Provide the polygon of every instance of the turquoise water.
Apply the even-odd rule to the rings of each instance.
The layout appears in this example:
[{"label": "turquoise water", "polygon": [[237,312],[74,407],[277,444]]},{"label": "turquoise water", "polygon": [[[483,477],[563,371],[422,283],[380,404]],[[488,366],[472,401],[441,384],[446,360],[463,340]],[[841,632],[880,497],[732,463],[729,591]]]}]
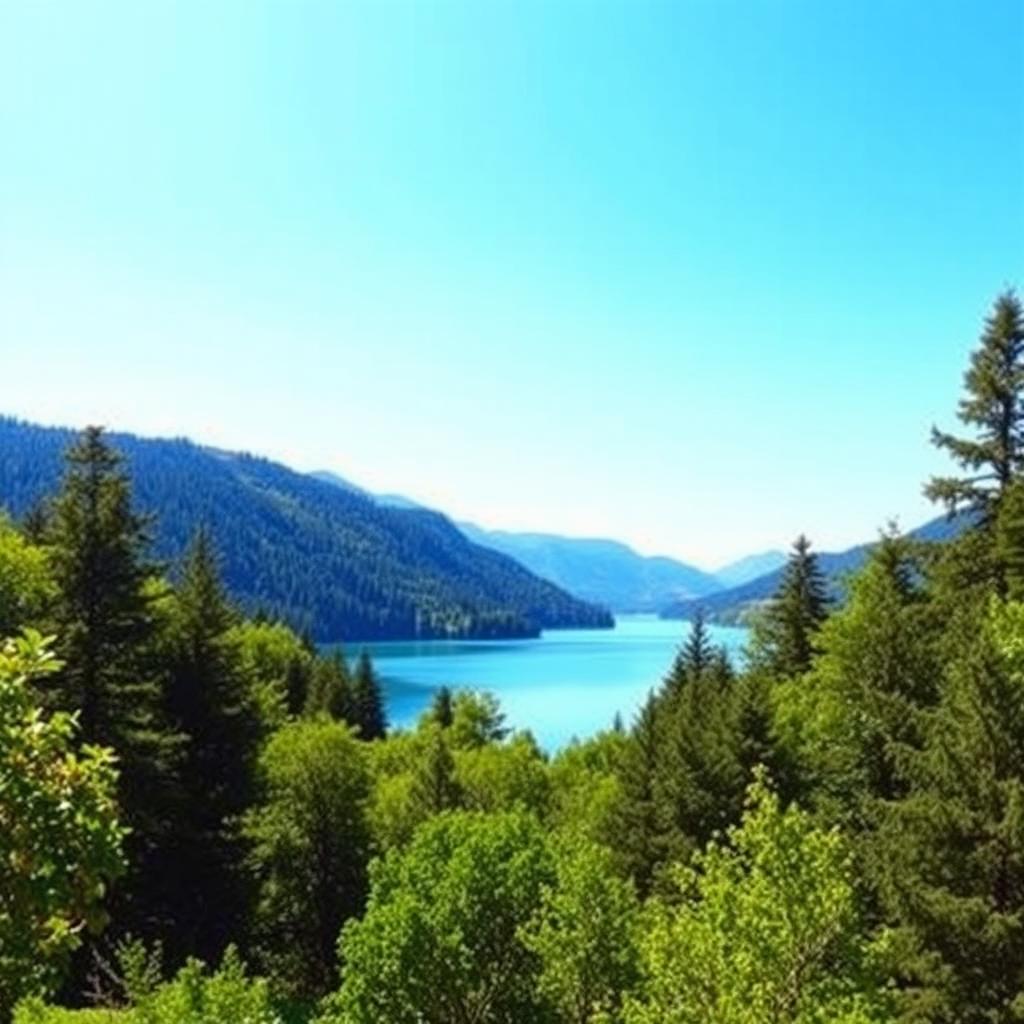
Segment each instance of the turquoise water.
[{"label": "turquoise water", "polygon": [[[384,686],[390,722],[395,726],[410,726],[430,702],[432,695],[441,686],[491,691],[499,699],[510,727],[529,729],[543,746],[552,751],[576,736],[582,738],[610,725],[617,711],[628,724],[652,687],[658,686],[689,627],[686,623],[659,620],[652,616],[622,616],[612,630],[548,630],[539,639],[506,641],[438,641],[371,644],[370,650]],[[710,627],[714,642],[725,645],[735,659],[746,640],[747,631],[740,628]]]}]

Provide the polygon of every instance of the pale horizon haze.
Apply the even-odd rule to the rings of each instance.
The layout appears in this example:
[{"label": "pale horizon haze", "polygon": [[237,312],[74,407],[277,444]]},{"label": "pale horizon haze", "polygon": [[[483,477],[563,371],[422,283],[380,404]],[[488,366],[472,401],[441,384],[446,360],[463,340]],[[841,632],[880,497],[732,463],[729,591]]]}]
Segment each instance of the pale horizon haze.
[{"label": "pale horizon haze", "polygon": [[304,471],[327,468],[376,493],[398,493],[483,527],[611,538],[708,568],[809,535],[821,551],[868,541],[892,517],[909,529],[942,512],[921,497],[922,482],[951,465],[928,444],[931,424],[953,429],[963,372],[994,296],[1024,282],[1024,3],[774,0],[434,2],[11,3],[0,7],[0,334],[3,338],[0,413],[54,425],[106,424],[112,429],[255,452]]}]

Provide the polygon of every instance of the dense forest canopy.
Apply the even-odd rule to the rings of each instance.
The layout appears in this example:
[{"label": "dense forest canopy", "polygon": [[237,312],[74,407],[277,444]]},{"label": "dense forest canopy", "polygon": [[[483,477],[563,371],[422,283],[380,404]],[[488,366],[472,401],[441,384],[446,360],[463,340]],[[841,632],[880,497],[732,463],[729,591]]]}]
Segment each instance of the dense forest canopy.
[{"label": "dense forest canopy", "polygon": [[[443,515],[425,510],[384,507],[365,495],[334,486],[258,457],[203,448],[184,440],[152,440],[117,433],[107,439],[127,460],[137,509],[154,516],[152,555],[176,566],[196,529],[205,525],[218,547],[225,583],[236,601],[250,613],[262,610],[321,641],[447,637],[534,636],[542,628],[611,625],[608,612],[573,597],[499,553],[471,544]],[[0,505],[16,518],[29,514],[53,494],[61,479],[62,453],[75,437],[71,431],[34,426],[0,416]]]},{"label": "dense forest canopy", "polygon": [[760,609],[742,670],[714,645],[699,613],[671,666],[627,730],[621,724],[546,756],[527,731],[511,730],[492,696],[442,689],[413,729],[390,730],[372,661],[320,654],[279,619],[246,617],[227,596],[212,535],[197,530],[172,581],[149,556],[150,523],[136,513],[126,466],[98,429],[74,441],[54,501],[0,530],[0,720],[0,1017],[22,1024],[269,1024],[280,1021],[368,1024],[1007,1024],[1024,1018],[1024,312],[1015,294],[999,296],[966,375],[961,434],[935,432],[960,472],[928,483],[929,494],[967,518],[959,535],[930,543],[887,530],[836,603],[808,539],[797,538],[773,597]]}]

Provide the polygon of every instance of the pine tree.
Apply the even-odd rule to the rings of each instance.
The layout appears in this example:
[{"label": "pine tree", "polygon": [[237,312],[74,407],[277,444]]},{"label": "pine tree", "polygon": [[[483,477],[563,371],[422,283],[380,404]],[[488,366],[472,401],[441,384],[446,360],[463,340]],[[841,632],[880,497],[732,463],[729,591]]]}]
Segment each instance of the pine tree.
[{"label": "pine tree", "polygon": [[[261,723],[229,631],[238,619],[220,582],[216,554],[208,531],[199,529],[187,555],[182,580],[177,596],[167,704],[176,726],[188,738],[181,773],[184,802],[179,815],[173,872],[178,892],[190,893],[178,908],[173,938],[181,950],[207,959],[217,957],[238,929],[244,909],[244,884],[238,867],[242,852],[237,830],[238,818],[253,801],[255,761],[262,736]],[[217,906],[217,914],[210,914],[209,907]]]},{"label": "pine tree", "polygon": [[455,777],[455,765],[445,730],[437,723],[431,722],[425,726],[423,737],[424,748],[414,770],[411,791],[412,801],[421,816],[422,820],[446,810],[458,807],[461,801],[461,792]]},{"label": "pine tree", "polygon": [[693,618],[688,636],[677,653],[669,678],[669,686],[674,689],[682,687],[690,680],[701,677],[712,665],[716,656],[715,649],[711,641],[706,621],[706,616],[703,608],[698,608]]},{"label": "pine tree", "polygon": [[329,656],[317,658],[314,664],[306,705],[306,712],[311,715],[324,714],[336,721],[345,721],[351,723],[358,721],[353,692],[353,687],[346,659],[340,647],[336,647]]},{"label": "pine tree", "polygon": [[369,654],[365,650],[360,653],[356,668],[352,691],[353,696],[354,724],[358,726],[361,738],[365,740],[372,740],[385,737],[387,732],[387,723],[381,690]]},{"label": "pine tree", "polygon": [[68,451],[64,483],[47,516],[44,537],[58,593],[52,621],[64,667],[46,688],[47,699],[54,707],[77,712],[81,742],[113,748],[119,760],[119,797],[123,822],[131,829],[125,846],[131,870],[116,891],[110,907],[116,927],[152,938],[164,919],[158,894],[161,887],[162,857],[173,831],[171,805],[181,741],[167,719],[158,656],[159,632],[153,604],[155,566],[146,560],[148,521],[133,511],[130,484],[120,456],[106,443],[101,428],[89,427]]},{"label": "pine tree", "polygon": [[813,655],[815,633],[827,616],[828,600],[826,584],[817,562],[817,556],[810,551],[810,541],[801,534],[795,542],[777,592],[755,623],[751,647],[751,660],[754,666],[778,677],[788,677],[802,674],[810,668]]},{"label": "pine tree", "polygon": [[434,694],[429,713],[429,717],[444,729],[452,725],[454,718],[454,704],[452,690],[447,686],[441,686]]},{"label": "pine tree", "polygon": [[945,504],[951,511],[966,509],[977,514],[983,524],[991,524],[1003,494],[1022,464],[1024,437],[1024,406],[1021,399],[1024,386],[1024,309],[1014,291],[1007,291],[997,298],[964,378],[965,396],[960,402],[958,417],[967,426],[975,430],[975,438],[960,438],[933,428],[932,441],[938,447],[946,450],[967,473],[965,477],[936,477],[924,488],[928,498]]},{"label": "pine tree", "polygon": [[913,1018],[979,1024],[1018,1019],[1024,995],[1024,605],[993,600],[982,628],[960,636],[961,653],[951,666],[937,711],[932,715],[923,751],[909,763],[914,785],[904,798],[890,805],[880,832],[881,893],[891,920],[909,937],[908,948],[917,952],[903,962],[909,994],[924,1013]]},{"label": "pine tree", "polygon": [[1018,478],[1009,485],[1001,502],[996,522],[995,560],[1000,570],[998,579],[1003,595],[1012,600],[1024,600],[1024,479]]},{"label": "pine tree", "polygon": [[156,633],[147,584],[157,570],[145,557],[149,542],[147,520],[132,511],[130,484],[119,455],[105,443],[101,427],[89,427],[66,454],[67,468],[61,492],[56,499],[44,534],[58,591],[54,628],[60,639],[60,654],[66,666],[50,691],[56,705],[78,712],[82,741],[113,747],[126,767],[138,753],[142,760],[152,754],[150,742],[160,694],[142,669],[141,658]]},{"label": "pine tree", "polygon": [[657,837],[659,830],[655,793],[655,783],[659,762],[660,735],[659,730],[659,699],[652,692],[638,714],[630,731],[617,772],[622,795],[616,815],[616,832],[625,864],[640,894],[645,895],[651,890],[659,857]]}]

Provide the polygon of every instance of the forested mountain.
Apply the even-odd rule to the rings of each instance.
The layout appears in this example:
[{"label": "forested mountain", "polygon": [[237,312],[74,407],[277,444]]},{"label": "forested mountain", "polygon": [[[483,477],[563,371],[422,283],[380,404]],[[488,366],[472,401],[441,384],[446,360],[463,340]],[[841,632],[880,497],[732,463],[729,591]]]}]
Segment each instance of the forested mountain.
[{"label": "forested mountain", "polygon": [[[776,593],[783,576],[783,565],[744,583],[696,598],[673,602],[663,608],[661,614],[663,618],[692,619],[699,608],[713,620],[724,623],[739,622],[750,611]],[[864,565],[877,542],[867,542],[839,552],[817,554],[818,564],[827,581],[830,598],[840,597],[844,578]],[[942,515],[909,532],[910,537],[923,541],[944,541],[957,536],[969,522],[969,516],[963,515],[953,519]]]},{"label": "forested mountain", "polygon": [[[204,448],[183,439],[154,440],[113,433],[109,441],[126,456],[139,509],[160,514],[154,528],[154,555],[176,564],[199,524],[207,526],[222,557],[225,582],[235,599],[248,609],[263,609],[322,640],[451,636],[470,637],[534,635],[541,627],[610,626],[610,616],[534,576],[508,557],[471,543],[440,513],[386,507],[353,490],[331,485],[256,456]],[[62,454],[76,436],[69,430],[36,426],[0,417],[0,504],[20,518],[57,489],[62,469]]]},{"label": "forested mountain", "polygon": [[583,599],[603,604],[618,612],[658,612],[673,600],[704,596],[722,588],[714,575],[667,557],[645,557],[622,543],[610,540],[570,538],[556,535],[485,530],[466,522],[458,526],[471,541],[494,549],[514,558],[532,572],[555,583]]}]

